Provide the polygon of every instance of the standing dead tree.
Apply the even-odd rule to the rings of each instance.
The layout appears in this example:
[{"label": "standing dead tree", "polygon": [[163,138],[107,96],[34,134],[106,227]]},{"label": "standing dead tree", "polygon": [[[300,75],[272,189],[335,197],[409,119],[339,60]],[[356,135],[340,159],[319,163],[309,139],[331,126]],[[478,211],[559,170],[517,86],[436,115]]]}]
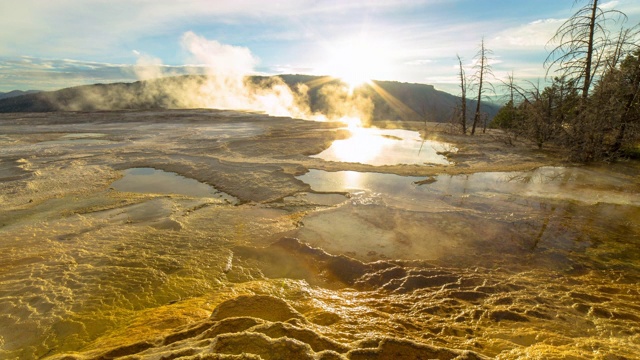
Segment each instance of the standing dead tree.
[{"label": "standing dead tree", "polygon": [[461,126],[462,132],[465,136],[467,131],[467,101],[466,96],[467,86],[466,77],[462,61],[458,54],[457,57],[459,64],[459,74],[461,94],[461,101],[459,113],[459,118],[460,116],[459,122]]},{"label": "standing dead tree", "polygon": [[475,134],[476,127],[482,116],[480,111],[482,96],[486,90],[487,87],[491,87],[491,84],[486,84],[486,78],[493,75],[492,69],[489,63],[489,57],[493,52],[485,47],[484,37],[481,42],[480,47],[476,56],[476,65],[473,67],[477,70],[473,78],[477,81],[478,91],[477,102],[472,126],[471,135]]},{"label": "standing dead tree", "polygon": [[627,17],[624,13],[614,9],[605,10],[600,7],[598,0],[590,0],[572,16],[563,23],[549,42],[557,44],[550,53],[544,63],[548,74],[552,70],[561,72],[564,78],[575,81],[576,85],[581,87],[583,100],[586,100],[594,79],[603,66],[604,62],[611,51],[612,46],[616,47],[617,43],[612,44],[608,23],[612,21],[625,21]]},{"label": "standing dead tree", "polygon": [[[563,114],[562,123],[563,135],[560,139],[569,152],[572,159],[584,162],[616,157],[624,141],[617,141],[618,138],[625,139],[629,137],[626,135],[631,117],[619,115],[623,96],[616,90],[625,83],[618,81],[617,75],[621,61],[631,55],[634,50],[638,48],[638,27],[626,28],[620,26],[619,33],[613,33],[614,25],[620,25],[627,20],[627,16],[622,12],[606,6],[600,6],[600,0],[587,0],[585,5],[560,26],[550,43],[557,44],[545,61],[547,75],[551,71],[559,73],[568,86],[572,86],[576,92],[580,92],[580,100],[576,106]],[[633,86],[628,89],[633,94]]]}]

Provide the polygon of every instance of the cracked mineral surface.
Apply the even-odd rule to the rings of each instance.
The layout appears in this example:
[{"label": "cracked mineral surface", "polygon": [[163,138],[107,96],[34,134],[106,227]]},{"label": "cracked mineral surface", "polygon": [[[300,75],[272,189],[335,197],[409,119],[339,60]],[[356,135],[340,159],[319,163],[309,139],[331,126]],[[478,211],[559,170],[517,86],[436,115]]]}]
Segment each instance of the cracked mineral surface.
[{"label": "cracked mineral surface", "polygon": [[[403,131],[420,130],[423,139],[444,144],[437,154],[447,159],[439,163],[362,164],[349,157],[324,160],[315,156],[353,135],[340,123],[306,121],[247,112],[206,110],[141,111],[0,114],[0,359],[178,358],[209,359],[424,359],[542,358],[547,359],[633,359],[640,351],[640,167],[636,161],[604,166],[570,167],[550,151],[534,151],[528,144],[505,145],[494,132],[472,138],[447,134],[437,125],[402,123]],[[349,151],[368,151],[365,141]],[[387,134],[384,142],[400,141]]]}]

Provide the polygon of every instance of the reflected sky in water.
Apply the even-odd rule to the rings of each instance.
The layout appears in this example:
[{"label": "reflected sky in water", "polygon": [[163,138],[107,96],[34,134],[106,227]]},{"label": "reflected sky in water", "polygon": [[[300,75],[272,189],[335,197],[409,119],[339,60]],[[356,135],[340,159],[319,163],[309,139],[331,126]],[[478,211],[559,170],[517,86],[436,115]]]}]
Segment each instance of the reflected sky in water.
[{"label": "reflected sky in water", "polygon": [[219,191],[209,185],[179,175],[175,173],[165,171],[152,168],[132,168],[124,171],[124,176],[120,179],[115,181],[110,185],[116,190],[126,192],[163,194],[175,194],[196,197],[212,197],[225,199],[231,202],[237,202],[237,199],[225,193]]},{"label": "reflected sky in water", "polygon": [[[350,171],[331,172],[312,170],[298,178],[319,192],[349,192],[352,200],[340,207],[309,216],[304,220],[305,226],[295,235],[302,240],[336,253],[344,254],[367,261],[391,258],[412,260],[425,259],[461,266],[496,263],[502,266],[530,266],[565,270],[587,266],[606,267],[610,258],[620,259],[640,255],[633,244],[640,244],[640,228],[635,224],[640,215],[640,192],[635,174],[588,167],[575,168],[544,167],[526,172],[496,173],[479,173],[467,175],[439,175],[420,185],[424,178]],[[630,261],[628,265],[636,269],[640,264]],[[596,255],[602,251],[609,258],[603,259]],[[587,254],[581,261],[577,254]]]},{"label": "reflected sky in water", "polygon": [[607,172],[591,168],[543,167],[529,172],[490,172],[465,175],[439,175],[432,178],[432,182],[421,185],[415,184],[425,178],[389,174],[349,171],[328,172],[319,170],[312,170],[297,178],[311,185],[313,190],[321,192],[340,192],[360,190],[383,194],[388,197],[398,200],[426,200],[434,195],[476,195],[486,197],[499,195],[571,200],[587,203],[607,203],[640,206],[640,192],[637,185],[633,180],[634,176],[613,172]]}]

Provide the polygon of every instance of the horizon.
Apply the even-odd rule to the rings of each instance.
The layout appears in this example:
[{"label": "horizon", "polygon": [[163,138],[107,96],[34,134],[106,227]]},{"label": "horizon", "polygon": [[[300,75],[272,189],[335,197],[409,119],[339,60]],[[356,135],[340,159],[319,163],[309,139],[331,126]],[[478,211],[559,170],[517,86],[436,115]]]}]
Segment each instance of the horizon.
[{"label": "horizon", "polygon": [[[545,0],[533,3],[502,0],[482,4],[471,0],[444,1],[440,0],[357,1],[346,4],[336,1],[322,1],[311,4],[306,1],[282,1],[270,8],[262,8],[260,2],[252,0],[233,3],[212,3],[196,0],[182,2],[179,6],[169,0],[150,3],[116,1],[109,4],[71,0],[64,6],[27,0],[17,4],[0,4],[0,17],[5,25],[0,38],[0,92],[35,90],[49,91],[74,86],[100,83],[131,82],[162,76],[224,72],[269,76],[291,74],[338,77],[354,86],[370,80],[425,84],[455,95],[458,91],[456,54],[460,55],[469,76],[481,38],[493,52],[492,66],[496,79],[503,79],[512,72],[519,81],[544,82],[545,73],[543,62],[549,53],[546,45],[557,28],[580,7],[580,3]],[[628,14],[627,26],[636,25],[640,18],[640,5],[630,0],[603,1],[602,8],[614,8]]]}]

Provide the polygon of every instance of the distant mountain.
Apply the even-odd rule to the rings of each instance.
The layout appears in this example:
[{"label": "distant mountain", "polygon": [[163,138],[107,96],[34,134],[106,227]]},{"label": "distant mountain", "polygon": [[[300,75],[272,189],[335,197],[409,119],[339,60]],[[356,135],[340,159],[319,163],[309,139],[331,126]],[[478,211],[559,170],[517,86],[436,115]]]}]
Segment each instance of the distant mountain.
[{"label": "distant mountain", "polygon": [[[435,89],[432,85],[413,83],[405,83],[393,81],[373,81],[369,84],[365,84],[354,91],[355,95],[372,99],[374,107],[372,120],[425,120],[439,122],[447,122],[451,117],[455,108],[460,105],[460,97]],[[323,101],[321,93],[322,85],[344,85],[339,79],[323,80],[327,77],[307,75],[279,75],[288,86],[293,89],[299,84],[310,84],[323,83],[318,86],[310,86],[308,94],[311,111],[323,111]],[[489,119],[493,118],[500,108],[498,105],[482,102],[481,111],[487,114]],[[476,101],[467,100],[467,109],[475,109]],[[258,81],[267,77],[254,76],[252,81]],[[473,114],[469,113],[470,119]]]},{"label": "distant mountain", "polygon": [[171,78],[148,81],[140,81],[132,83],[121,83],[99,84],[71,87],[55,91],[41,92],[3,99],[0,99],[0,112],[43,112],[112,110],[133,109],[166,108],[172,107],[170,102],[164,100],[170,98],[168,93],[146,91],[145,88],[153,83],[165,82],[170,83],[176,82]]},{"label": "distant mountain", "polygon": [[6,92],[0,92],[0,99],[2,99],[20,96],[28,94],[32,94],[40,92],[39,90],[30,90],[26,91],[16,90],[12,90],[14,91]]},{"label": "distant mountain", "polygon": [[[142,109],[192,108],[209,107],[203,96],[216,96],[214,89],[209,93],[201,92],[208,80],[207,76],[187,75],[127,83],[100,84],[72,87],[56,91],[31,93],[0,99],[0,112],[43,112]],[[373,81],[354,90],[353,96],[371,104],[371,120],[424,120],[444,122],[450,119],[455,107],[459,105],[460,98],[445,92],[439,91],[430,85],[389,81]],[[278,75],[292,89],[298,89],[302,83],[306,89],[306,100],[311,111],[325,113],[337,110],[347,99],[333,96],[330,100],[327,94],[331,86],[344,89],[345,85],[339,80],[326,77],[305,75]],[[254,76],[247,80],[258,87],[266,83],[274,83],[276,77]],[[496,105],[483,103],[481,109],[492,119],[499,109]],[[475,101],[468,101],[468,108],[475,109]]]}]

